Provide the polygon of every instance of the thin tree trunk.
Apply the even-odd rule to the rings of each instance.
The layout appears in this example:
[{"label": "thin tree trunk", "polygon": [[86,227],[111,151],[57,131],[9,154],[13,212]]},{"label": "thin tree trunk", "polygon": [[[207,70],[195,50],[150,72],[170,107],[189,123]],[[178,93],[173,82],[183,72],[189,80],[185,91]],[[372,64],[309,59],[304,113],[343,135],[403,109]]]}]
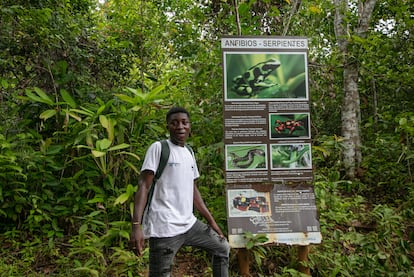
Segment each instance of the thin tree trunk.
[{"label": "thin tree trunk", "polygon": [[358,67],[354,64],[345,66],[343,74],[344,78],[344,96],[341,114],[342,126],[342,135],[344,139],[344,147],[343,160],[348,178],[353,179],[355,176],[355,168],[360,162],[361,153],[360,150],[361,145],[359,127],[359,103],[360,105],[358,86]]},{"label": "thin tree trunk", "polygon": [[371,89],[373,92],[373,105],[374,123],[374,131],[376,131],[376,127],[378,123],[378,98],[376,88],[376,80],[374,79],[372,79],[371,84]]},{"label": "thin tree trunk", "polygon": [[238,8],[238,4],[237,0],[233,0],[233,4],[235,12],[236,19],[237,33],[240,37],[242,35],[241,28],[240,20],[239,15]]},{"label": "thin tree trunk", "polygon": [[[343,161],[347,177],[352,180],[355,176],[355,168],[360,165],[362,160],[360,131],[359,127],[360,115],[360,100],[358,86],[359,71],[358,66],[358,57],[351,58],[349,41],[351,41],[350,32],[350,27],[347,22],[346,17],[348,10],[349,4],[347,0],[334,0],[335,8],[335,18],[334,23],[335,33],[339,49],[343,58],[343,68],[344,96],[343,105],[341,109],[342,130],[342,135],[344,139],[344,144]],[[358,7],[358,25],[353,28],[354,35],[364,38],[368,29],[371,16],[377,0],[368,0],[364,2],[360,1]]]},{"label": "thin tree trunk", "polygon": [[282,36],[286,36],[289,29],[292,17],[296,14],[299,9],[301,4],[301,0],[294,0],[292,4],[292,7],[289,14],[288,20],[285,26],[283,31]]}]

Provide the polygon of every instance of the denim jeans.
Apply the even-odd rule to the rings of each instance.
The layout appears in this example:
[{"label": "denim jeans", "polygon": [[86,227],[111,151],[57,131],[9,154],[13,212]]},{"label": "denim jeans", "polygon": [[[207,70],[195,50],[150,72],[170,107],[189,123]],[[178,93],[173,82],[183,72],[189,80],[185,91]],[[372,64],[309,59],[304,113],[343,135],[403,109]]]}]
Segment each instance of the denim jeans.
[{"label": "denim jeans", "polygon": [[162,238],[150,238],[149,242],[150,248],[150,258],[149,277],[170,277],[174,258],[179,249],[183,246],[192,246],[204,249],[213,255],[212,260],[213,277],[228,277],[228,264],[230,248],[226,239],[221,239],[215,231],[208,225],[198,220],[197,220],[190,230],[183,234],[174,237]]}]

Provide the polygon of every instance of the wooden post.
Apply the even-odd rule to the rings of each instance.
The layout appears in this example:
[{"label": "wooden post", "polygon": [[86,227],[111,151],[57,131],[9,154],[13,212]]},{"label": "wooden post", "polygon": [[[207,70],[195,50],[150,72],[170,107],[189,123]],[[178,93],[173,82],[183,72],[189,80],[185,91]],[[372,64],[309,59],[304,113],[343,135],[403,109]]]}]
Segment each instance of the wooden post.
[{"label": "wooden post", "polygon": [[250,262],[249,251],[245,248],[240,248],[237,253],[238,263],[241,277],[242,276],[250,276],[249,268],[250,264]]},{"label": "wooden post", "polygon": [[302,273],[306,274],[310,276],[311,275],[310,270],[310,268],[306,266],[301,264],[301,262],[307,262],[308,260],[308,254],[310,250],[310,246],[308,245],[304,246],[298,246],[298,260],[299,262],[298,271]]}]

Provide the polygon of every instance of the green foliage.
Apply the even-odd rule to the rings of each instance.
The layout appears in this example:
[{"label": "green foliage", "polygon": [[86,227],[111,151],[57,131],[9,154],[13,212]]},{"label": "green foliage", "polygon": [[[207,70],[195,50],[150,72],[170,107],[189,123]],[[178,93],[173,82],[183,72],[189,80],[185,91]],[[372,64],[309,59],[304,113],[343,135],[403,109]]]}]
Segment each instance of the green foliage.
[{"label": "green foliage", "polygon": [[0,211],[1,216],[6,218],[9,217],[16,221],[16,213],[20,213],[21,206],[16,204],[10,205],[9,202],[19,203],[24,202],[23,197],[26,192],[24,188],[24,184],[27,178],[23,171],[23,169],[18,163],[16,154],[14,151],[13,143],[6,140],[4,136],[0,134],[0,166],[1,170],[0,175],[0,183],[3,184],[0,188],[0,202],[2,203]]},{"label": "green foliage", "polygon": [[398,115],[395,120],[398,124],[395,132],[400,132],[401,154],[398,159],[398,163],[406,164],[408,170],[409,178],[412,180],[411,164],[413,160],[414,156],[413,148],[414,140],[414,113],[410,112],[405,112]]},{"label": "green foliage", "polygon": [[227,216],[226,209],[223,209],[223,204],[226,201],[224,188],[225,184],[222,166],[223,162],[223,143],[217,143],[219,144],[207,145],[203,147],[197,148],[196,158],[200,169],[201,175],[197,182],[201,194],[205,202],[208,203],[208,207],[222,231],[226,233],[227,227]]},{"label": "green foliage", "polygon": [[246,249],[251,251],[249,252],[254,256],[254,260],[256,264],[260,269],[262,265],[262,261],[266,258],[267,253],[267,249],[260,245],[265,243],[269,240],[265,234],[259,234],[255,235],[249,232],[246,232],[244,236],[246,240]]},{"label": "green foliage", "polygon": [[[410,231],[404,223],[404,217],[395,209],[386,205],[376,205],[372,206],[362,197],[349,198],[337,193],[333,194],[328,191],[337,191],[335,182],[320,182],[315,185],[315,191],[319,202],[322,233],[324,234],[324,243],[312,249],[310,256],[310,266],[314,271],[315,276],[334,276],[338,274],[345,276],[351,276],[360,275],[363,271],[365,276],[388,276],[390,273],[400,277],[413,271],[409,256],[411,249],[407,235]],[[395,255],[396,251],[400,254]],[[328,194],[330,198],[326,199]]]}]

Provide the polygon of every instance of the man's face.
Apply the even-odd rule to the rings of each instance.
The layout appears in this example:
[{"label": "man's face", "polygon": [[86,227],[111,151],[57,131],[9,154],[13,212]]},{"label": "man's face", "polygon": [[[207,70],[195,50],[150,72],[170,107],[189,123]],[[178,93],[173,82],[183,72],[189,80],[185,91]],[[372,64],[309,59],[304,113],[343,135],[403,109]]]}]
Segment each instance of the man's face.
[{"label": "man's face", "polygon": [[190,133],[191,125],[190,121],[186,113],[175,113],[171,115],[169,120],[167,124],[167,129],[169,130],[170,134],[170,138],[173,143],[179,145],[183,146],[185,143]]}]

